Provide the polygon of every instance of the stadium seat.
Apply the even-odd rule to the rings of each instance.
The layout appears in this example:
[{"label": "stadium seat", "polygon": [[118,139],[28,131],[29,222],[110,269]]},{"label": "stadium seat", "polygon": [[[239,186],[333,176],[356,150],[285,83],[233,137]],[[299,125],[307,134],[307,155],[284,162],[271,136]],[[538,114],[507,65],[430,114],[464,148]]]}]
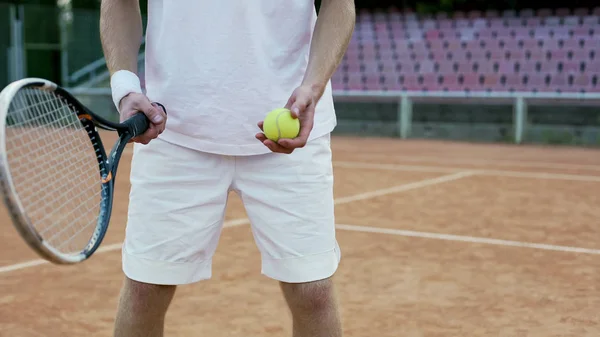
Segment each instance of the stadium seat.
[{"label": "stadium seat", "polygon": [[451,17],[444,15],[420,19],[413,14],[361,12],[357,20],[356,29],[338,73],[331,79],[335,89],[356,90],[445,90],[556,91],[591,92],[600,90],[597,84],[600,71],[600,14],[580,8],[573,11],[563,8],[554,11],[545,9],[537,11],[530,10],[498,12],[489,11],[484,13],[477,11],[459,13]]},{"label": "stadium seat", "polygon": [[502,76],[501,77],[501,83],[503,83],[503,87],[505,91],[521,91],[526,89],[524,85],[523,84],[523,76],[515,73],[509,73]]},{"label": "stadium seat", "polygon": [[569,26],[576,26],[580,24],[581,20],[581,16],[575,15],[573,16],[568,16],[564,18],[564,25]]}]

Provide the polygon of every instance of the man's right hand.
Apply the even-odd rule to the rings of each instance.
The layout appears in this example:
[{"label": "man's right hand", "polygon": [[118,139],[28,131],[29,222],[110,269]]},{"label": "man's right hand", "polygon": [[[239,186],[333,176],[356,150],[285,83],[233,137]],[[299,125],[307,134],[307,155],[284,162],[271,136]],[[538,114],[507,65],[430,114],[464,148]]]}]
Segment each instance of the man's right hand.
[{"label": "man's right hand", "polygon": [[150,121],[150,125],[147,131],[141,135],[131,140],[134,142],[144,144],[148,144],[151,140],[156,138],[165,130],[167,115],[159,105],[151,103],[149,99],[145,95],[137,93],[131,93],[120,100],[120,121],[122,122],[130,118],[137,113],[141,112],[145,114]]}]

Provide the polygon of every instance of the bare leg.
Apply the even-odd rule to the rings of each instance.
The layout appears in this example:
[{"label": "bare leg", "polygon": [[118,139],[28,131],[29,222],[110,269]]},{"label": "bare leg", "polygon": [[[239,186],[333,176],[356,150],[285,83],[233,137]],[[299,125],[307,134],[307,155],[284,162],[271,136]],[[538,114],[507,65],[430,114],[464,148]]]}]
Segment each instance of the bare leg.
[{"label": "bare leg", "polygon": [[162,337],[164,333],[164,323],[166,313],[176,290],[176,286],[155,285],[138,282],[125,277],[120,297],[114,332],[114,337]]},{"label": "bare leg", "polygon": [[293,337],[342,337],[342,333],[341,320],[337,300],[333,283],[331,279],[327,279],[313,282],[293,284],[294,283],[280,283],[284,296],[292,314],[293,320]]}]

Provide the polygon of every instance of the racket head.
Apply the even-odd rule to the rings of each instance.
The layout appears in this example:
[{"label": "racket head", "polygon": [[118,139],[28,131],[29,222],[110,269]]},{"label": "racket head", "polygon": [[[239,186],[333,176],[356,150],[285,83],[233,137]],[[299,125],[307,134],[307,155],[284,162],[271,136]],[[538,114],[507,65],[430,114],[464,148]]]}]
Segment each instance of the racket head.
[{"label": "racket head", "polygon": [[113,185],[104,148],[89,110],[67,92],[52,82],[36,78],[28,78],[11,83],[0,94],[0,190],[15,228],[29,246],[43,258],[57,264],[71,264],[83,261],[90,257],[102,242],[107,229],[112,205]]}]

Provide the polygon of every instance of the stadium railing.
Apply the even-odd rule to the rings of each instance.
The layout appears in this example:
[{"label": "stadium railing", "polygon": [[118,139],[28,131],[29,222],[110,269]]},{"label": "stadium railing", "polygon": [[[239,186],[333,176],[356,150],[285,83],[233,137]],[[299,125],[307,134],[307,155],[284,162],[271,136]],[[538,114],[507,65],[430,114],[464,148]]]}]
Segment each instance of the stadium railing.
[{"label": "stadium railing", "polygon": [[430,103],[447,102],[458,104],[513,104],[513,141],[518,144],[522,143],[524,134],[527,127],[527,106],[532,105],[561,105],[596,106],[600,105],[600,93],[577,93],[569,92],[565,93],[543,92],[478,92],[444,91],[384,91],[380,92],[364,91],[334,91],[334,99],[338,102],[378,103],[385,102],[397,103],[397,133],[402,139],[410,137],[412,122],[413,102],[426,102]]},{"label": "stadium railing", "polygon": [[[68,76],[68,86],[85,88],[92,87],[109,80],[110,75],[106,65],[106,61],[104,57],[102,57],[87,65],[75,71]],[[145,57],[145,53],[141,52],[138,56],[138,66],[144,62]],[[142,51],[145,44],[145,38],[143,38],[141,46]]]},{"label": "stadium railing", "polygon": [[[458,104],[511,104],[513,108],[513,143],[521,144],[527,128],[527,114],[528,106],[535,105],[563,105],[600,106],[600,93],[575,93],[571,92],[565,93],[543,92],[479,92],[439,91],[384,91],[380,92],[368,91],[351,91],[333,90],[334,102],[386,103],[397,103],[397,115],[396,124],[397,134],[403,139],[409,138],[411,134],[413,109],[413,102],[426,102],[430,103],[447,102]],[[110,96],[110,88],[79,88],[71,88],[75,95],[84,96]]]}]

